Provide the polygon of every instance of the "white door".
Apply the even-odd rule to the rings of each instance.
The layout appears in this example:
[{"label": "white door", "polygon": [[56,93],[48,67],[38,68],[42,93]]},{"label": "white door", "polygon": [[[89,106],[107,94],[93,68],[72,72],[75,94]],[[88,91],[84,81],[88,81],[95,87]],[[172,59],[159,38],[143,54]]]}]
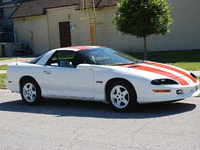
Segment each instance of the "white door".
[{"label": "white door", "polygon": [[[60,51],[62,52],[57,52],[51,59],[48,63],[44,68],[43,80],[46,88],[47,93],[49,97],[70,98],[77,99],[75,98],[82,99],[94,99],[94,91],[93,74],[93,70],[90,70],[89,66],[88,65],[88,69],[78,69],[77,70],[76,65],[80,64],[81,62],[84,63],[84,60],[79,60],[81,59],[77,57],[75,52],[70,52]],[[79,59],[78,61],[76,60]]]}]

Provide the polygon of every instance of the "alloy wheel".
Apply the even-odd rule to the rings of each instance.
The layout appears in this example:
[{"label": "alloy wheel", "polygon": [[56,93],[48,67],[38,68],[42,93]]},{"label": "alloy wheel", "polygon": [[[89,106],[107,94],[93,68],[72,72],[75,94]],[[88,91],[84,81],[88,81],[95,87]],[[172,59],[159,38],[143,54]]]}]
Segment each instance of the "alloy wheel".
[{"label": "alloy wheel", "polygon": [[120,85],[116,85],[111,91],[110,96],[111,101],[114,106],[120,109],[124,108],[129,104],[130,98],[128,90],[124,87]]},{"label": "alloy wheel", "polygon": [[23,95],[24,97],[27,102],[34,102],[36,98],[37,94],[35,86],[31,83],[26,83],[23,88]]}]

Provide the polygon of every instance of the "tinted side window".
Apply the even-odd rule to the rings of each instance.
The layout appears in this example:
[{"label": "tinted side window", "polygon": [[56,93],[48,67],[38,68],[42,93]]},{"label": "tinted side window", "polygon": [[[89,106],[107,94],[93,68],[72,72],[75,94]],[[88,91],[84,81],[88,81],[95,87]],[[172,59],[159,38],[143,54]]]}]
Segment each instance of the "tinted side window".
[{"label": "tinted side window", "polygon": [[62,67],[66,67],[75,68],[78,64],[85,63],[87,62],[78,54],[74,52],[68,51],[59,51],[57,52],[56,52],[53,56],[47,63],[47,65],[56,66]]}]

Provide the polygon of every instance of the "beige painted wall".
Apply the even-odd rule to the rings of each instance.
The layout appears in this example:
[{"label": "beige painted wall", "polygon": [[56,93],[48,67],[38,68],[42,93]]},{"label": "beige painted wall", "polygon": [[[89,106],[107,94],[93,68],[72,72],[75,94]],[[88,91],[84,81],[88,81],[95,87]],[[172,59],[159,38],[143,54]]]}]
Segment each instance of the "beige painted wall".
[{"label": "beige painted wall", "polygon": [[59,22],[70,22],[70,26],[72,23],[76,25],[76,27],[73,31],[71,28],[71,39],[72,45],[81,45],[81,41],[80,36],[81,35],[80,28],[81,26],[79,18],[79,11],[75,11],[75,7],[73,5],[72,7],[68,7],[62,8],[51,9],[47,10],[48,24],[48,29],[51,41],[51,47],[50,49],[58,48],[60,47],[60,43],[59,26]]},{"label": "beige painted wall", "polygon": [[[33,54],[35,55],[39,55],[49,51],[48,33],[47,26],[47,19],[46,15],[42,15],[42,16],[29,17],[23,18],[14,19],[14,21],[16,32],[17,38],[17,42],[24,43],[27,45],[29,45],[31,48],[31,43],[33,43]],[[31,34],[32,31],[32,35]],[[31,39],[32,36],[32,40]]]},{"label": "beige painted wall", "polygon": [[[73,23],[77,26],[73,31],[71,28],[71,40],[73,46],[78,45],[90,45],[89,31],[89,27],[88,20],[80,20],[81,15],[80,11],[76,11],[74,6],[69,7],[48,9],[46,15],[25,18],[25,22],[23,19],[15,19],[15,27],[17,30],[18,41],[28,43],[29,39],[29,31],[33,31],[33,44],[34,54],[41,54],[47,50],[56,48],[60,47],[59,22],[65,22],[69,21],[71,25]],[[148,51],[180,50],[181,49],[200,49],[200,10],[199,12],[200,5],[199,0],[191,0],[193,1],[184,0],[178,1],[168,0],[172,8],[171,13],[174,23],[170,26],[171,32],[166,34],[165,36],[158,36],[152,35],[147,38],[147,47]],[[106,7],[101,10],[97,10],[97,23],[99,23],[96,28],[97,38],[97,44],[100,45],[109,47],[124,51],[129,52],[143,51],[143,39],[137,39],[136,37],[127,35],[122,36],[114,29],[111,23],[112,21],[112,15],[116,12],[117,8],[113,6],[114,7]],[[48,38],[48,33],[49,35],[50,38]]]},{"label": "beige painted wall", "polygon": [[[176,1],[168,0],[169,3],[171,3],[171,14],[174,21],[170,27],[171,31],[164,36],[163,35],[159,36],[152,35],[147,38],[147,47],[148,51],[158,51],[169,50],[192,49],[200,49],[200,14],[199,7],[200,9],[200,4],[198,0],[188,1],[189,0]],[[138,39],[135,37],[127,35],[122,36],[115,30],[111,24],[112,19],[112,15],[117,10],[116,7],[109,7],[97,12],[97,21],[104,23],[97,26],[97,39],[98,45],[103,45],[114,48],[124,51],[143,51],[143,39]]]},{"label": "beige painted wall", "polygon": [[170,50],[191,49],[200,49],[200,12],[199,7],[200,9],[200,4],[199,0],[192,0],[190,1],[186,0],[176,1],[172,0],[168,0],[169,4],[170,2],[172,7],[171,12],[170,12],[174,21],[172,25],[170,26],[171,30],[172,31],[168,34],[164,36],[160,36],[156,37],[157,43],[157,50]]},{"label": "beige painted wall", "polygon": [[[200,49],[200,10],[199,12],[200,4],[197,0],[190,1],[186,0],[178,1],[168,0],[168,2],[172,4],[170,6],[171,10],[171,14],[174,21],[170,27],[171,31],[165,35],[156,36],[152,35],[147,38],[147,47],[148,51],[156,51],[190,49]],[[117,7],[106,7],[101,10],[97,10],[97,20],[100,24],[96,27],[97,37],[97,44],[113,48],[124,51],[143,51],[143,39],[132,36],[126,35],[122,36],[114,29],[111,23],[112,21],[112,15],[117,11]],[[86,45],[90,44],[89,41],[89,33],[87,21],[82,21],[81,31],[85,32],[81,36],[81,44]]]},{"label": "beige painted wall", "polygon": [[[72,23],[76,24],[76,27],[73,31],[71,28],[71,35],[72,45],[90,45],[89,28],[89,21],[87,20],[81,20],[81,15],[80,11],[76,11],[74,7],[69,7],[67,8],[61,8],[51,9],[47,10],[48,21],[50,40],[51,38],[51,49],[57,48],[60,47],[59,25],[59,22],[65,22],[69,21],[71,25]],[[97,10],[97,22],[98,24],[96,28],[97,38],[97,44],[118,49],[120,50],[127,51],[127,49],[131,48],[135,42],[136,47],[135,45],[134,49],[139,47],[143,44],[141,39],[141,44],[138,44],[138,40],[135,40],[135,37],[132,37],[127,35],[121,36],[113,27],[111,23],[112,19],[112,14],[116,11],[116,7],[106,7],[101,10]],[[70,20],[68,17],[69,13],[71,15]]]},{"label": "beige painted wall", "polygon": [[136,50],[140,48],[140,45],[142,45],[142,40],[136,40],[136,38],[132,36],[127,35],[123,35],[123,36],[116,31],[111,23],[112,21],[112,15],[116,12],[117,8],[115,7],[106,7],[101,10],[97,11],[97,22],[99,22],[102,24],[97,25],[97,44],[109,47],[123,51]]}]

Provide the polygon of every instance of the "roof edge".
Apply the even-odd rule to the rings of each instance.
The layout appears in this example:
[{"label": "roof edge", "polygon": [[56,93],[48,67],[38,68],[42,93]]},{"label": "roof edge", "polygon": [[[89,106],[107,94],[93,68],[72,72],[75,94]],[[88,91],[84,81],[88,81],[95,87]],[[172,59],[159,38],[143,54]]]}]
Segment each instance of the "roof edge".
[{"label": "roof edge", "polygon": [[[47,9],[63,8],[63,7],[78,6],[74,9],[76,10],[80,10],[81,9],[80,4],[82,3],[78,2],[77,2],[73,4],[64,5],[60,6],[59,5],[54,7],[53,5],[51,8],[51,6],[43,8],[44,9],[39,11],[41,12],[32,13],[31,15],[31,13],[27,14],[26,13],[22,14],[16,14],[15,16],[15,14],[19,9],[24,2],[20,3],[20,4],[17,9],[13,12],[9,18],[12,19],[17,18],[30,17],[44,15],[47,13]],[[107,7],[116,6],[117,4],[116,2],[112,2],[114,3],[110,3],[109,5],[103,4],[105,5],[100,5],[100,3],[97,3],[95,6],[95,8],[100,8]]]},{"label": "roof edge", "polygon": [[40,16],[44,16],[46,14],[39,14],[37,15],[33,15],[25,16],[15,17],[10,18],[13,19],[20,18],[24,18],[27,17],[26,18],[30,17],[34,17],[35,16],[35,17]]},{"label": "roof edge", "polygon": [[49,9],[61,8],[66,7],[75,6],[79,4],[77,4],[67,5],[55,7],[48,7],[44,8],[42,13],[40,14],[31,15],[23,16],[12,17],[13,15],[17,10],[21,4],[20,4],[17,9],[13,12],[9,18],[11,19],[18,18],[31,17],[36,16],[45,15],[46,14],[46,10]]}]

